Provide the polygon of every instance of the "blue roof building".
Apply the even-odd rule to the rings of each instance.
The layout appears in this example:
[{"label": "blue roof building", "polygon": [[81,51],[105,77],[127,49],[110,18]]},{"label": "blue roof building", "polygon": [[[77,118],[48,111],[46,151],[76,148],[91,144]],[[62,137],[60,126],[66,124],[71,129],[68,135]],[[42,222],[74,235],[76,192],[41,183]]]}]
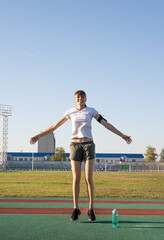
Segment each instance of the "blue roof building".
[{"label": "blue roof building", "polygon": [[[96,160],[100,160],[97,162],[101,162],[101,159],[112,160],[120,161],[120,159],[125,160],[129,160],[130,162],[130,159],[134,161],[143,161],[144,156],[143,155],[143,154],[125,153],[96,153]],[[7,155],[8,159],[11,159],[12,156],[12,160],[20,160],[24,161],[29,160],[33,157],[38,160],[45,160],[46,157],[50,157],[55,154],[53,153],[41,153],[23,152],[8,152]],[[66,158],[68,162],[69,159],[69,153],[66,153]]]},{"label": "blue roof building", "polygon": [[[51,156],[55,154],[53,153],[41,153],[21,152],[8,152],[7,155],[7,169],[14,170],[27,170],[32,169],[33,163],[36,170],[71,170],[71,165],[69,157],[71,155],[68,153],[66,153],[66,161],[51,161]],[[144,159],[144,158],[143,154],[123,153],[96,153],[95,164],[94,166],[94,170],[99,171],[99,170],[104,171],[111,171],[118,170],[123,166],[120,162],[142,163]],[[84,170],[84,164],[82,164],[82,170]],[[34,160],[36,161],[31,161]]]}]

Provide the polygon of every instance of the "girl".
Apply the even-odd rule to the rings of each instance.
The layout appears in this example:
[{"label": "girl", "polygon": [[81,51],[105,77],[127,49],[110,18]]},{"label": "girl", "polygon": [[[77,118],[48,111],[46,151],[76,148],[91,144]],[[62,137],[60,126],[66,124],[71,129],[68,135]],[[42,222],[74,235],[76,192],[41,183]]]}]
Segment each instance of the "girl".
[{"label": "girl", "polygon": [[86,93],[81,90],[74,93],[75,99],[76,107],[67,110],[63,117],[55,124],[49,127],[49,128],[33,137],[30,139],[30,143],[34,144],[42,137],[54,131],[67,121],[69,118],[72,123],[72,134],[70,148],[70,158],[72,167],[73,181],[73,191],[74,209],[71,217],[71,221],[77,220],[81,213],[78,206],[79,195],[80,189],[81,166],[83,160],[85,164],[85,178],[87,185],[87,190],[89,199],[89,203],[88,220],[93,221],[96,219],[94,211],[93,202],[94,193],[93,174],[95,154],[95,145],[93,141],[91,129],[91,121],[93,117],[106,128],[121,137],[129,144],[132,142],[131,138],[125,135],[118,130],[105,119],[94,109],[86,106]]}]

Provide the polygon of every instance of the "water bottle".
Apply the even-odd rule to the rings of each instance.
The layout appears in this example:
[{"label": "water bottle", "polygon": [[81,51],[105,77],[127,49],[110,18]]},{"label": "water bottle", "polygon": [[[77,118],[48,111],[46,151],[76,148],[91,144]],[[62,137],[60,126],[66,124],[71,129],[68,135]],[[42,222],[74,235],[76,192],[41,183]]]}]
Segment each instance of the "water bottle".
[{"label": "water bottle", "polygon": [[118,213],[116,209],[115,208],[112,212],[112,226],[113,228],[117,228],[118,226]]}]

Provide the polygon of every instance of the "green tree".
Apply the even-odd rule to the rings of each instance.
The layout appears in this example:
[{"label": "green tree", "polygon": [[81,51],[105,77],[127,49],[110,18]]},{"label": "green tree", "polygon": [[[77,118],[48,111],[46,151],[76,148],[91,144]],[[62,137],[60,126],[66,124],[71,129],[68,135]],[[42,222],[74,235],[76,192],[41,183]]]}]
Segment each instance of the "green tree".
[{"label": "green tree", "polygon": [[155,162],[156,159],[158,155],[155,153],[156,150],[157,149],[150,146],[148,146],[145,154],[143,155],[145,156],[144,161],[149,162]]},{"label": "green tree", "polygon": [[160,156],[159,154],[160,158],[160,162],[164,162],[164,147],[161,151]]},{"label": "green tree", "polygon": [[63,147],[58,147],[55,149],[55,153],[52,157],[51,155],[51,161],[66,161],[66,156],[65,151]]}]

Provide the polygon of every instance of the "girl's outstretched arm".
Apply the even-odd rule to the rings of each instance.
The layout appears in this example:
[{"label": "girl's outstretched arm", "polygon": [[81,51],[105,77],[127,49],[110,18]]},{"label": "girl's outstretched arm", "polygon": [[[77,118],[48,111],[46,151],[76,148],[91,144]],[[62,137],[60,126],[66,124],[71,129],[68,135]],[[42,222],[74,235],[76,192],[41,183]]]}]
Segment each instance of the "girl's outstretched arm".
[{"label": "girl's outstretched arm", "polygon": [[[100,122],[100,123],[109,130],[121,137],[128,143],[126,144],[130,144],[132,141],[130,136],[125,135],[122,133],[111,124],[107,122],[103,117],[101,121]],[[95,117],[96,120],[98,120],[100,116],[98,113]]]},{"label": "girl's outstretched arm", "polygon": [[64,115],[57,123],[51,126],[42,132],[34,136],[30,139],[30,144],[35,144],[39,139],[40,138],[44,136],[49,134],[50,133],[54,131],[58,128],[68,120]]}]

